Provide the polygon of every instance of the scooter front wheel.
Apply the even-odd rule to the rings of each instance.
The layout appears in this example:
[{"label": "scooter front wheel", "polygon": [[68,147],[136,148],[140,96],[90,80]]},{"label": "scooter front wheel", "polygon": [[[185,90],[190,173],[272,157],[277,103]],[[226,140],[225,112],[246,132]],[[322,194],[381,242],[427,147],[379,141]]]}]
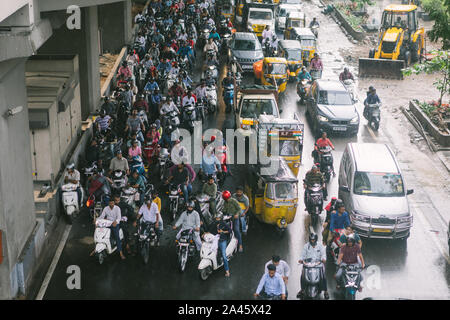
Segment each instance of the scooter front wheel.
[{"label": "scooter front wheel", "polygon": [[204,281],[208,279],[209,276],[212,272],[212,268],[210,267],[209,267],[199,270],[199,275],[201,279],[202,280]]},{"label": "scooter front wheel", "polygon": [[98,259],[99,265],[102,265],[104,261],[105,256],[104,255],[103,251],[99,253],[97,253],[97,257]]}]

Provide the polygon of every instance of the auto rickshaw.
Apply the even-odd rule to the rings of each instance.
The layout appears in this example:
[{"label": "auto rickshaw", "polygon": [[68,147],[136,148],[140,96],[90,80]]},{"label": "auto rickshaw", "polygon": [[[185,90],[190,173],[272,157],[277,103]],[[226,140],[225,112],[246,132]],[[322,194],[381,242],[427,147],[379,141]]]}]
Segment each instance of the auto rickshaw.
[{"label": "auto rickshaw", "polygon": [[293,28],[289,39],[296,40],[300,41],[300,43],[302,50],[302,61],[304,66],[308,67],[310,62],[313,57],[316,50],[316,38],[312,32],[309,28]]},{"label": "auto rickshaw", "polygon": [[[248,179],[245,179],[245,194],[249,197],[250,210],[257,219],[264,223],[276,226],[278,231],[283,234],[289,224],[293,222],[297,211],[298,195],[298,181],[289,168],[284,159],[277,157],[272,157],[270,165],[250,165],[248,172]],[[270,166],[274,167],[278,170],[268,170],[270,174],[265,176],[266,171]],[[273,174],[269,171],[276,171]]]},{"label": "auto rickshaw", "polygon": [[290,12],[289,12],[286,18],[286,24],[284,34],[284,39],[291,39],[290,35],[293,28],[303,28],[306,26],[305,15],[303,12],[294,11]]},{"label": "auto rickshaw", "polygon": [[283,93],[286,89],[287,81],[289,77],[288,72],[288,65],[286,59],[278,57],[267,57],[254,63],[253,68],[254,69],[255,81],[263,85],[273,85],[277,87],[278,93]]},{"label": "auto rickshaw", "polygon": [[234,14],[233,14],[235,10],[235,1],[233,0],[222,0],[219,4],[218,9],[219,7],[219,15],[223,16],[225,18],[229,18],[232,23],[234,23]]},{"label": "auto rickshaw", "polygon": [[286,59],[288,64],[289,80],[294,81],[298,74],[301,70],[302,64],[302,52],[300,42],[296,40],[280,40],[278,43],[278,55],[281,57]]}]

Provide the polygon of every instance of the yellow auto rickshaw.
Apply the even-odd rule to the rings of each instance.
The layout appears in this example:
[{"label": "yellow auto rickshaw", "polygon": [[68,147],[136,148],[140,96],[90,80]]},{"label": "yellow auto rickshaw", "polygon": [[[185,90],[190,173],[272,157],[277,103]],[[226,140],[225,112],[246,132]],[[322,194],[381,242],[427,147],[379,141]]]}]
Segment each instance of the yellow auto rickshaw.
[{"label": "yellow auto rickshaw", "polygon": [[302,12],[296,11],[292,11],[290,12],[289,12],[286,18],[286,22],[284,34],[284,39],[291,39],[291,32],[293,28],[304,28],[306,25],[305,18],[305,14]]},{"label": "yellow auto rickshaw", "polygon": [[277,230],[282,233],[287,229],[288,224],[293,222],[297,211],[298,195],[298,181],[287,165],[284,159],[277,157],[272,157],[272,162],[268,165],[253,165],[249,166],[248,177],[245,181],[245,194],[249,197],[250,210],[257,219],[264,223],[276,226]]},{"label": "yellow auto rickshaw", "polygon": [[290,39],[300,41],[302,52],[302,60],[304,66],[308,67],[310,62],[313,57],[316,50],[316,38],[312,32],[310,28],[294,28],[291,33]]},{"label": "yellow auto rickshaw", "polygon": [[229,18],[232,23],[234,23],[234,18],[235,4],[234,0],[223,0],[219,5],[219,14],[225,18]]},{"label": "yellow auto rickshaw", "polygon": [[280,40],[278,43],[278,55],[283,58],[287,60],[289,72],[289,80],[294,81],[298,74],[301,70],[302,64],[302,49],[299,41],[295,40]]},{"label": "yellow auto rickshaw", "polygon": [[284,92],[286,89],[287,82],[289,77],[288,72],[288,65],[286,59],[278,57],[267,57],[255,63],[253,67],[254,69],[255,81],[263,85],[272,85],[277,87],[278,94]]}]

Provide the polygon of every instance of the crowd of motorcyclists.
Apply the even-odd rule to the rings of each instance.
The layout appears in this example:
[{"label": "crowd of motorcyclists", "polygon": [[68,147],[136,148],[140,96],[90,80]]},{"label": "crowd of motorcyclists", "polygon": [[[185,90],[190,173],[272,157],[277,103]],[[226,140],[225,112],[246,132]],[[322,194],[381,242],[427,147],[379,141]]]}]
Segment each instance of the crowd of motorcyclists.
[{"label": "crowd of motorcyclists", "polygon": [[[83,204],[83,196],[95,222],[100,219],[110,220],[111,233],[121,259],[139,252],[138,239],[140,231],[153,226],[156,236],[155,246],[158,246],[164,230],[163,216],[172,220],[174,230],[180,229],[176,236],[177,244],[188,230],[197,252],[201,251],[204,234],[214,235],[220,260],[223,264],[226,278],[230,276],[227,250],[232,238],[236,239],[236,251],[244,252],[242,236],[247,234],[247,218],[250,204],[242,186],[238,186],[233,194],[227,190],[219,191],[227,174],[231,175],[229,168],[213,147],[207,145],[215,140],[203,141],[202,163],[198,174],[191,167],[187,150],[181,145],[182,137],[173,140],[181,126],[193,131],[194,121],[204,121],[206,114],[215,112],[217,104],[218,68],[222,48],[227,45],[224,35],[232,33],[233,24],[228,20],[216,15],[214,1],[209,0],[195,1],[170,0],[151,2],[147,11],[136,15],[134,22],[140,26],[135,41],[118,71],[116,88],[110,97],[106,97],[93,124],[94,136],[86,151],[84,171],[85,184],[81,184],[82,176],[72,163],[66,167],[65,182],[75,184],[80,208]],[[317,268],[320,279],[318,293],[323,292],[325,299],[329,298],[325,274],[326,252],[334,241],[339,249],[332,252],[339,267],[336,274],[338,288],[343,286],[343,273],[347,266],[365,266],[361,250],[362,243],[359,237],[351,228],[349,217],[341,200],[333,198],[325,208],[327,214],[324,223],[321,244],[316,234],[311,234],[300,255],[299,264],[304,264],[298,298],[307,296],[308,281],[307,268]],[[315,144],[313,154],[314,164],[304,179],[304,195],[305,211],[310,211],[312,195],[316,191],[322,194],[322,201],[327,201],[327,179],[323,170],[325,153],[331,157],[331,173],[335,175],[331,153],[334,146],[324,131]],[[265,266],[265,270],[254,296],[286,298],[290,266],[276,254]],[[316,52],[309,65],[311,73],[303,66],[297,77],[298,82],[313,81],[312,72],[323,72],[323,63]],[[225,88],[236,83],[239,65],[233,60],[220,86]],[[262,43],[271,50],[276,50],[278,38],[268,25],[262,34]],[[193,194],[193,183],[197,180],[201,184],[200,193],[206,196],[208,218],[201,203]],[[371,86],[364,104],[366,113],[369,105],[381,102]],[[203,61],[201,80],[196,86],[193,80],[193,71],[199,61]],[[338,78],[342,81],[355,79],[346,67]],[[176,197],[177,204],[173,210],[171,199]],[[95,211],[96,204],[101,204],[101,211]],[[310,26],[319,26],[315,19]],[[120,229],[125,233],[121,238]]]}]

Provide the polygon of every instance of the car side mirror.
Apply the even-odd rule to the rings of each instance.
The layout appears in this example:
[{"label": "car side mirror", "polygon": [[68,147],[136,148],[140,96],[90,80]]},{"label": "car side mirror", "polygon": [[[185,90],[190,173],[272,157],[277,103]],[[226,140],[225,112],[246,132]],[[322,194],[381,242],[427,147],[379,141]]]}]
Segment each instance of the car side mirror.
[{"label": "car side mirror", "polygon": [[350,192],[349,187],[347,186],[342,186],[338,188],[340,189],[339,190],[343,192]]},{"label": "car side mirror", "polygon": [[414,193],[414,189],[408,189],[407,191],[407,195],[413,194]]}]

